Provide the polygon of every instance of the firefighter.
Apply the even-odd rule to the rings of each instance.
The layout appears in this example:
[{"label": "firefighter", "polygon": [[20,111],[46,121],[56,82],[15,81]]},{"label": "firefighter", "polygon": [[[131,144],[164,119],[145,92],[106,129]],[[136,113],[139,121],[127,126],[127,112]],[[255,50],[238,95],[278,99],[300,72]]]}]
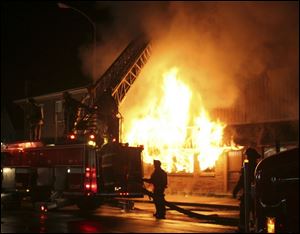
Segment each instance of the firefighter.
[{"label": "firefighter", "polygon": [[35,141],[39,141],[41,137],[41,129],[44,122],[43,121],[43,111],[41,107],[42,106],[39,106],[33,98],[29,98],[28,101],[28,112],[27,119],[29,123],[30,133],[30,140]]},{"label": "firefighter", "polygon": [[[240,176],[238,181],[235,187],[234,187],[232,195],[233,195],[233,198],[236,198],[239,191],[242,190],[243,192],[240,198],[240,215],[239,228],[239,232],[244,232],[245,230],[244,224],[245,220],[245,199],[244,182],[244,171],[242,167]],[[251,185],[254,181],[254,174],[256,166],[257,166],[258,160],[262,156],[253,148],[249,147],[245,152],[245,156],[246,155],[249,162],[249,178]],[[249,201],[250,202],[249,207],[249,211],[252,212],[254,211],[254,202],[253,198],[250,198]]]},{"label": "firefighter", "polygon": [[63,93],[64,105],[64,118],[65,128],[64,132],[66,135],[71,132],[74,127],[74,124],[76,120],[77,116],[77,112],[79,107],[83,106],[86,107],[81,102],[71,97],[70,93],[66,91]]},{"label": "firefighter", "polygon": [[117,116],[118,112],[118,105],[116,101],[112,95],[112,88],[107,88],[99,98],[97,101],[97,104],[99,108],[99,112],[102,120],[106,126],[107,127],[106,134],[108,136],[109,140],[113,140],[118,141],[119,129],[119,120]]},{"label": "firefighter", "polygon": [[153,192],[153,200],[155,205],[156,211],[157,212],[153,215],[158,219],[165,219],[166,208],[165,207],[165,201],[164,196],[165,196],[164,192],[167,187],[167,174],[161,167],[161,163],[158,159],[153,161],[154,167],[154,171],[151,176],[150,179],[145,179],[144,177],[143,181],[153,184],[154,187]]}]

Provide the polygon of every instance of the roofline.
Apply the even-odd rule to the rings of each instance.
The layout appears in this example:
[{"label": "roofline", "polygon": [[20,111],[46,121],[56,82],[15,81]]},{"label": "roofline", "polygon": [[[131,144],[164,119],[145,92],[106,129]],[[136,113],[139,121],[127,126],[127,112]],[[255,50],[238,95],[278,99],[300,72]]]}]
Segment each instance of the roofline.
[{"label": "roofline", "polygon": [[[87,93],[87,86],[78,88],[63,90],[58,92],[50,93],[43,95],[31,97],[32,98],[33,98],[37,101],[39,101],[56,98],[58,99],[62,98],[62,93],[66,91],[73,95],[84,93]],[[27,101],[28,98],[31,98],[29,97],[21,99],[19,99],[12,102],[16,104],[21,104]]]},{"label": "roofline", "polygon": [[233,123],[227,124],[227,126],[231,126],[229,127],[236,126],[249,125],[266,124],[270,123],[287,122],[299,122],[299,118],[284,118],[280,119],[271,119],[263,121],[255,122],[246,122],[242,123],[242,122],[237,123]]}]

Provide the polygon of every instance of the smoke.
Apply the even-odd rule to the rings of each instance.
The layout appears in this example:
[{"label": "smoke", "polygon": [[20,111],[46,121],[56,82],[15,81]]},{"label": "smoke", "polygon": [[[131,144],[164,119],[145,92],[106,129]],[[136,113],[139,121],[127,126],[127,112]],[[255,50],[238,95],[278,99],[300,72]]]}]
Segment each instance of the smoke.
[{"label": "smoke", "polygon": [[[298,118],[299,107],[299,52],[299,7],[298,2],[156,2],[122,2],[98,2],[98,9],[106,9],[110,12],[112,20],[109,25],[97,25],[99,41],[97,48],[97,78],[105,71],[131,39],[140,32],[146,32],[152,39],[153,49],[151,57],[133,86],[128,93],[124,102],[121,106],[121,112],[127,116],[138,115],[150,99],[156,96],[162,82],[162,74],[174,67],[179,68],[179,78],[193,90],[193,107],[199,106],[199,101],[209,110],[216,108],[234,108],[248,117],[244,121],[262,121],[268,119],[277,119]],[[84,67],[90,63],[90,49],[81,49]],[[257,87],[263,87],[263,96],[259,95]]]},{"label": "smoke", "polygon": [[[146,31],[150,32],[155,25],[151,25],[154,23],[153,19],[161,19],[166,18],[164,9],[169,5],[163,2],[135,2],[113,1],[104,1],[102,2],[97,2],[96,8],[101,12],[105,11],[111,16],[109,22],[105,22],[97,23],[97,39],[96,54],[95,58],[96,62],[95,70],[93,76],[94,80],[97,80],[106,70],[118,56],[131,40],[132,40],[139,34]],[[83,72],[91,77],[91,67],[93,56],[93,45],[88,46],[84,45],[80,49],[80,53],[79,55],[83,63]]]}]

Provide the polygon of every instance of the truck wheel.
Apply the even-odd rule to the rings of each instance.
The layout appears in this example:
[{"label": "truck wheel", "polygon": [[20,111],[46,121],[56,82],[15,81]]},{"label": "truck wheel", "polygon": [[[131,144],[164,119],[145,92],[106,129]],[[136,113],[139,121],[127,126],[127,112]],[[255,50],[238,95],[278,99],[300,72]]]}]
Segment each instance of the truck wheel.
[{"label": "truck wheel", "polygon": [[101,204],[101,202],[95,199],[81,199],[77,201],[76,204],[79,209],[83,211],[93,211],[99,208]]}]

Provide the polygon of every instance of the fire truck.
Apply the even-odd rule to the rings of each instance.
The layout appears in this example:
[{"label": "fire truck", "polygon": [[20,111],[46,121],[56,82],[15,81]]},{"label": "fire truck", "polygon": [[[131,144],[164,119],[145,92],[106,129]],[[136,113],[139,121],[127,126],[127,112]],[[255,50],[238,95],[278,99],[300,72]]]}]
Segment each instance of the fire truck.
[{"label": "fire truck", "polygon": [[[34,203],[51,203],[62,199],[68,203],[76,204],[80,209],[93,210],[100,206],[106,199],[120,198],[143,197],[143,187],[142,146],[132,147],[125,143],[119,142],[119,130],[115,131],[112,136],[107,133],[107,121],[103,121],[101,109],[97,109],[97,105],[106,89],[110,89],[112,95],[118,106],[123,99],[149,58],[151,46],[146,36],[142,35],[131,41],[128,45],[114,62],[107,70],[92,86],[93,91],[84,101],[93,111],[82,110],[78,112],[77,122],[85,123],[76,125],[63,141],[51,143],[45,143],[41,141],[24,141],[1,145],[2,193],[11,194],[16,205],[25,197],[29,197]],[[120,118],[116,117],[112,120],[119,126]]]},{"label": "fire truck", "polygon": [[256,168],[255,173],[255,220],[256,232],[279,233],[299,233],[299,148],[293,148],[276,154],[266,158],[260,162]]}]

